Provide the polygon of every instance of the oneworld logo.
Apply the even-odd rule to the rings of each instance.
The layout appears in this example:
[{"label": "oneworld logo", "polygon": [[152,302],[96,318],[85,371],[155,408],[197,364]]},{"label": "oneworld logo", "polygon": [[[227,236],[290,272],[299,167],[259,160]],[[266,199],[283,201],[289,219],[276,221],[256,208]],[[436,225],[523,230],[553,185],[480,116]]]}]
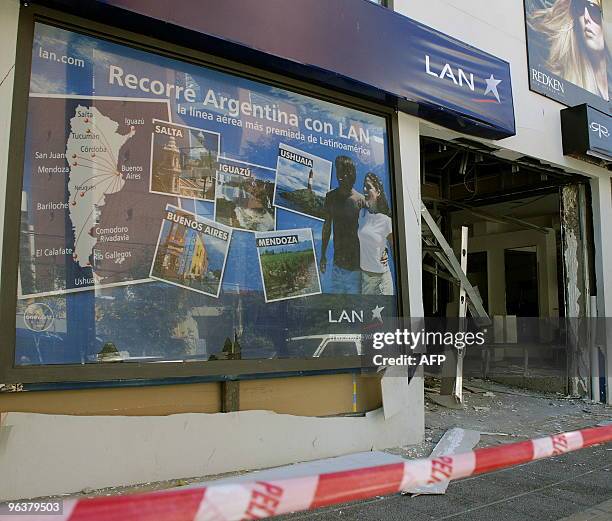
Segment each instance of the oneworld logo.
[{"label": "oneworld logo", "polygon": [[52,325],[55,317],[53,312],[48,305],[41,303],[35,303],[29,305],[25,310],[23,316],[24,323],[29,330],[36,332],[43,332],[48,330]]},{"label": "oneworld logo", "polygon": [[[475,76],[472,72],[466,73],[465,70],[459,67],[453,68],[449,63],[445,63],[438,71],[433,65],[429,55],[425,55],[425,72],[429,75],[444,81],[450,81],[457,86],[466,88],[473,92],[476,92]],[[502,80],[496,79],[492,73],[489,78],[483,78],[485,85],[484,96],[492,96],[496,100],[488,99],[474,99],[474,101],[481,102],[496,102],[501,103],[498,87]]]},{"label": "oneworld logo", "polygon": [[608,138],[610,134],[608,128],[601,124],[595,121],[592,121],[589,126],[591,131],[592,132],[597,133],[600,139],[603,138]]}]

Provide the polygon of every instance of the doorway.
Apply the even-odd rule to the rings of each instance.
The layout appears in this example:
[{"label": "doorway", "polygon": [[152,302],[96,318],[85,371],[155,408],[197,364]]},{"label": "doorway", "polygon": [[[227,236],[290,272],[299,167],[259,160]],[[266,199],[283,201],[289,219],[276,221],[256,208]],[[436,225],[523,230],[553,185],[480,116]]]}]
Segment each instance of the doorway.
[{"label": "doorway", "polygon": [[539,287],[537,249],[535,245],[522,248],[514,248],[506,249],[504,253],[506,306],[506,315],[511,315],[519,317],[538,317],[540,314],[538,285]]}]

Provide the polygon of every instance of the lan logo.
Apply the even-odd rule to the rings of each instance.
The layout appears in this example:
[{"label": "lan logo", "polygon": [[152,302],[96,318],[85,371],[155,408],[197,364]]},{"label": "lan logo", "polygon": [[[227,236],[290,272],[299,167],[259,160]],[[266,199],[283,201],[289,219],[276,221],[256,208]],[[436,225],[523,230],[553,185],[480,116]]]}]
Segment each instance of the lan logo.
[{"label": "lan logo", "polygon": [[[328,310],[328,317],[329,323],[364,323],[364,310],[351,310],[350,312],[346,310],[342,310],[339,315],[334,315],[333,310]],[[383,324],[382,312],[385,308],[377,305],[376,307],[371,310],[372,317],[372,321],[378,321]]]}]

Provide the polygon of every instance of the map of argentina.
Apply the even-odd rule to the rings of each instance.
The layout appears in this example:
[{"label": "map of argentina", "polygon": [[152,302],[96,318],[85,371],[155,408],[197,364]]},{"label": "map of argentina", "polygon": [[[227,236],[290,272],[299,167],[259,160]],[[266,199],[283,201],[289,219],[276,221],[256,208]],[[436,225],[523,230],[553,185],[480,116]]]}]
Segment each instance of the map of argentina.
[{"label": "map of argentina", "polygon": [[153,119],[168,118],[168,104],[164,101],[99,98],[45,97],[33,94],[29,101],[22,203],[22,224],[20,244],[20,297],[51,295],[111,286],[149,281],[148,272],[154,254],[159,223],[163,217],[166,204],[177,204],[176,198],[149,193],[148,184],[152,123]]},{"label": "map of argentina", "polygon": [[[74,235],[74,248],[73,259],[81,268],[93,265],[89,258],[94,254],[93,250],[98,240],[97,236],[90,233],[96,222],[108,195],[118,192],[124,188],[126,181],[119,169],[118,160],[120,151],[125,142],[135,135],[135,127],[131,124],[129,133],[122,135],[117,133],[118,123],[101,114],[97,108],[78,105],[75,116],[70,120],[70,134],[67,142],[66,155],[70,167],[69,182],[69,213],[72,223]],[[122,258],[117,258],[115,262],[120,263]],[[123,231],[122,226],[116,231]],[[95,268],[93,274],[97,278]]]}]

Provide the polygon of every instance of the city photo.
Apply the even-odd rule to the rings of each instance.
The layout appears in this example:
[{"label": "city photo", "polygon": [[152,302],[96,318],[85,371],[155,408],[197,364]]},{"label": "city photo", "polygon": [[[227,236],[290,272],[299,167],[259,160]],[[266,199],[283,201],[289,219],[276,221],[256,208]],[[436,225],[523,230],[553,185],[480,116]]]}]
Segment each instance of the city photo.
[{"label": "city photo", "polygon": [[158,120],[154,120],[151,144],[151,158],[150,191],[159,194],[180,196],[209,201],[213,201],[215,194],[215,173],[216,163],[220,148],[220,134],[202,129],[194,128]]},{"label": "city photo", "polygon": [[167,204],[166,214],[162,222],[156,251],[150,274],[151,278],[211,296],[219,297],[232,231],[230,228]]},{"label": "city photo", "polygon": [[266,303],[271,302],[313,295],[321,293],[321,289],[311,229],[298,229],[255,234]]},{"label": "city photo", "polygon": [[275,230],[275,207],[273,206],[275,170],[257,165],[222,157],[220,156],[217,167],[215,209],[215,221],[237,229],[261,232]]},{"label": "city photo", "polygon": [[325,219],[324,208],[325,196],[330,187],[332,167],[332,163],[322,158],[287,145],[280,142],[278,155],[276,182],[274,197],[274,205],[281,208],[321,220]]}]

